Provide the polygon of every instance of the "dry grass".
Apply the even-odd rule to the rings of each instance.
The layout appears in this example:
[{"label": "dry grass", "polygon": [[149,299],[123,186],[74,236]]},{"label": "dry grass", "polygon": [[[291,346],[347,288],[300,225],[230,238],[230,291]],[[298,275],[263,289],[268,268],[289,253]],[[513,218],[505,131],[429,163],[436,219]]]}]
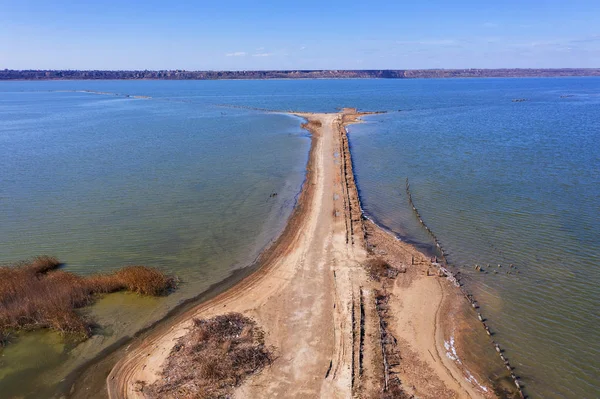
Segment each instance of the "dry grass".
[{"label": "dry grass", "polygon": [[365,267],[370,277],[374,280],[379,282],[383,279],[394,279],[398,275],[399,271],[398,269],[388,264],[384,259],[380,258],[371,258],[365,263]]},{"label": "dry grass", "polygon": [[75,310],[93,302],[97,294],[126,290],[146,295],[165,295],[175,286],[174,279],[165,275],[156,269],[140,266],[130,266],[110,274],[101,274],[85,277],[57,269],[62,265],[56,258],[44,256],[35,258],[28,262],[22,262],[16,265],[0,267],[0,345],[6,344],[11,331],[49,328],[65,334],[71,334],[84,338],[90,336],[92,331],[92,323]]},{"label": "dry grass", "polygon": [[157,270],[142,266],[129,266],[119,270],[115,274],[115,278],[119,283],[123,285],[123,289],[143,295],[159,296],[166,294],[170,288],[172,288],[174,283],[173,278],[168,276]]},{"label": "dry grass", "polygon": [[272,349],[264,345],[264,333],[254,321],[238,313],[229,313],[208,319],[195,319],[194,324],[188,334],[181,338],[172,350],[165,365],[161,378],[153,384],[142,388],[146,397],[155,398],[227,398],[234,386],[238,386],[247,376],[257,372],[273,361]]}]

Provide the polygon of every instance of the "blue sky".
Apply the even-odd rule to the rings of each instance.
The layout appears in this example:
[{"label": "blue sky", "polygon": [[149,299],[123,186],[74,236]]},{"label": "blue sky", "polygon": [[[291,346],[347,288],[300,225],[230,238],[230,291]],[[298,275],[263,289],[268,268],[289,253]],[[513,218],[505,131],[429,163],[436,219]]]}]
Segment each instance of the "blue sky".
[{"label": "blue sky", "polygon": [[313,69],[372,69],[546,67],[600,67],[600,1],[509,0],[499,1],[352,1],[243,1],[237,0],[197,1],[63,1],[0,0],[0,69],[177,69],[198,70]]}]

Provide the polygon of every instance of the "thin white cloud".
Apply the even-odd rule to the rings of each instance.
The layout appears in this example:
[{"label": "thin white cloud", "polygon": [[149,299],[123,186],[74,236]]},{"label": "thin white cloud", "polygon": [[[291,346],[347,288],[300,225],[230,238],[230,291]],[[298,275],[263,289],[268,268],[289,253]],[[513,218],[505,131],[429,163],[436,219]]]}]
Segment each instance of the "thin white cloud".
[{"label": "thin white cloud", "polygon": [[241,51],[239,52],[235,52],[224,54],[228,57],[242,57],[247,55],[247,53],[245,52],[241,52]]},{"label": "thin white cloud", "polygon": [[272,55],[272,53],[257,53],[252,55],[254,57],[268,57]]}]

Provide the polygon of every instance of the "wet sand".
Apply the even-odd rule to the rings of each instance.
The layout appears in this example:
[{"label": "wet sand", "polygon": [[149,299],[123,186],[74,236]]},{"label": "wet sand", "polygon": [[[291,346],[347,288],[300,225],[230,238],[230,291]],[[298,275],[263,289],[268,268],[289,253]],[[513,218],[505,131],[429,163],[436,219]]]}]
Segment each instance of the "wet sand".
[{"label": "wet sand", "polygon": [[[235,391],[234,397],[297,397],[314,398],[381,397],[387,381],[398,381],[404,393],[424,398],[455,398],[518,397],[519,394],[464,295],[447,278],[439,276],[438,270],[425,255],[412,246],[398,240],[363,218],[353,173],[345,125],[358,122],[362,113],[347,109],[335,114],[295,114],[308,120],[312,138],[306,179],[296,207],[283,233],[259,258],[260,268],[230,289],[187,311],[168,325],[163,325],[128,346],[106,380],[109,398],[144,398],[143,383],[150,384],[160,378],[161,367],[179,337],[185,334],[193,318],[202,318],[233,311],[252,317],[266,331],[266,344],[275,346],[277,357],[272,366],[253,376]],[[403,271],[396,279],[382,283],[369,279],[362,265],[371,257],[380,257]],[[376,304],[376,296],[383,291],[389,299],[385,309]],[[390,353],[398,360],[390,363]]]}]

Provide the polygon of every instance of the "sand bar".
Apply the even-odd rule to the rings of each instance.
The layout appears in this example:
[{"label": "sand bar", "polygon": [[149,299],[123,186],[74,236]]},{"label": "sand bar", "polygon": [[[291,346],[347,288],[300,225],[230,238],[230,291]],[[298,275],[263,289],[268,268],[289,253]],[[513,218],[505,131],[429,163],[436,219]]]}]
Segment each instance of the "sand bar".
[{"label": "sand bar", "polygon": [[[261,268],[230,289],[188,311],[168,326],[162,326],[146,336],[131,343],[106,380],[109,398],[146,398],[142,385],[154,383],[160,376],[161,368],[178,338],[185,334],[193,318],[203,318],[233,311],[252,317],[266,332],[266,341],[277,349],[277,357],[272,366],[253,376],[234,391],[234,396],[240,398],[290,397],[311,398],[388,397],[395,383],[406,397],[415,395],[421,398],[466,398],[519,397],[520,393],[511,384],[508,372],[500,362],[462,293],[432,265],[430,259],[415,248],[398,240],[363,218],[355,183],[345,126],[359,121],[360,114],[351,108],[334,114],[296,113],[307,120],[312,139],[306,178],[298,203],[282,235],[260,257]],[[391,282],[377,282],[369,278],[363,266],[366,261],[375,257],[382,258],[402,272]]]}]

